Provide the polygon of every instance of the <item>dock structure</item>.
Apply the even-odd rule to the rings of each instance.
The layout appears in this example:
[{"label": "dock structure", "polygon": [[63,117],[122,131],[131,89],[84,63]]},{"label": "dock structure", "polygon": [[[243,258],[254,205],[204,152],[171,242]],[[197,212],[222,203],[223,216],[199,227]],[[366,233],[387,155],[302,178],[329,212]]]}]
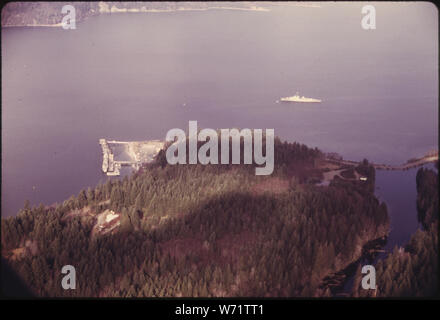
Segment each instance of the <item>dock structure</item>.
[{"label": "dock structure", "polygon": [[[102,171],[109,176],[119,176],[121,167],[124,166],[130,166],[135,169],[138,170],[143,163],[151,162],[156,154],[165,146],[164,142],[157,140],[138,142],[107,140],[103,138],[99,139],[103,155]],[[127,145],[129,154],[132,160],[119,161],[114,159],[114,154],[109,144],[123,144]],[[147,152],[146,152],[141,148],[147,149]]]},{"label": "dock structure", "polygon": [[[438,150],[428,152],[424,157],[409,160],[407,163],[399,165],[394,165],[380,164],[370,163],[375,169],[380,170],[406,170],[424,165],[430,163],[437,162],[439,159],[438,154]],[[362,162],[348,160],[329,158],[325,160],[337,164],[342,165],[357,166]]]},{"label": "dock structure", "polygon": [[99,142],[101,146],[103,155],[102,171],[106,174],[109,168],[109,154],[113,154],[112,153],[105,139],[100,139]]}]

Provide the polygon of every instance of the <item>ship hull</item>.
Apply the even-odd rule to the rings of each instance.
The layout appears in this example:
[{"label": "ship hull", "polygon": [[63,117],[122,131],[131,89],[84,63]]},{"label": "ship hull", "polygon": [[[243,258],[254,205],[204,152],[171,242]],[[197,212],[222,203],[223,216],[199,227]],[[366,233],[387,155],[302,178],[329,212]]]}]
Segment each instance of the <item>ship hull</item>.
[{"label": "ship hull", "polygon": [[279,100],[282,102],[288,102],[307,103],[319,103],[322,101],[319,99],[311,98],[303,97],[305,96],[300,97],[299,95],[294,95],[296,96],[284,97]]},{"label": "ship hull", "polygon": [[288,102],[305,103],[319,103],[322,101],[320,100],[306,100],[308,101],[300,100],[294,100],[284,99],[280,99],[280,102]]}]

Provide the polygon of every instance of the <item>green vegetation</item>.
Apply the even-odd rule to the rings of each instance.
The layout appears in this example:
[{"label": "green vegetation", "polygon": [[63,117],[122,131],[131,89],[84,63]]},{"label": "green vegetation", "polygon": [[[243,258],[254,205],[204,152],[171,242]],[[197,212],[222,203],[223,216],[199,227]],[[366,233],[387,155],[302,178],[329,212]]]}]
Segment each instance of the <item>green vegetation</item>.
[{"label": "green vegetation", "polygon": [[438,294],[438,214],[439,210],[438,193],[438,174],[431,170],[422,168],[418,170],[416,178],[417,184],[417,200],[418,216],[424,230],[418,230],[411,238],[409,242],[404,249],[395,248],[393,253],[389,254],[385,260],[379,261],[376,267],[376,278],[377,290],[372,292],[367,292],[360,288],[360,277],[358,277],[356,287],[357,295],[364,296],[393,297],[398,297],[433,296]]},{"label": "green vegetation", "polygon": [[[315,165],[323,156],[321,152],[297,143],[287,143],[275,139],[275,170],[271,176],[255,176],[253,165],[168,165],[164,159],[164,151],[159,154],[156,162],[119,181],[108,182],[93,189],[84,190],[56,207],[24,207],[17,216],[2,220],[2,248],[11,266],[37,296],[189,296],[311,296],[329,294],[318,290],[319,285],[324,277],[343,268],[360,257],[363,244],[388,233],[388,219],[386,207],[375,198],[369,184],[339,180],[326,187],[314,186],[308,177],[319,178],[322,174]],[[94,232],[98,214],[108,209],[120,214],[120,226],[111,232],[104,234]],[[68,264],[76,268],[77,290],[62,290],[61,285],[61,267]],[[374,169],[365,162],[360,170],[374,181]],[[17,248],[23,248],[24,254],[17,255]]]},{"label": "green vegetation", "polygon": [[438,221],[439,215],[438,181],[438,175],[432,170],[422,168],[418,170],[416,178],[417,188],[417,192],[418,194],[417,199],[418,219],[422,224],[425,229],[429,229],[433,222]]}]

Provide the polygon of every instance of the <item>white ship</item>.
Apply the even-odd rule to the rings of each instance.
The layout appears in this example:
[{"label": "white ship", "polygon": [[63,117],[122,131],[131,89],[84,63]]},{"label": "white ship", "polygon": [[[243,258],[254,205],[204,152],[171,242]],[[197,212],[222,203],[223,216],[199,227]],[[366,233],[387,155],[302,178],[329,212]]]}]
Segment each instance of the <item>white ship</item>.
[{"label": "white ship", "polygon": [[313,103],[318,103],[322,101],[320,99],[308,98],[307,98],[303,96],[300,97],[298,93],[296,93],[296,95],[289,97],[285,97],[280,99],[280,101],[285,102],[294,102]]}]

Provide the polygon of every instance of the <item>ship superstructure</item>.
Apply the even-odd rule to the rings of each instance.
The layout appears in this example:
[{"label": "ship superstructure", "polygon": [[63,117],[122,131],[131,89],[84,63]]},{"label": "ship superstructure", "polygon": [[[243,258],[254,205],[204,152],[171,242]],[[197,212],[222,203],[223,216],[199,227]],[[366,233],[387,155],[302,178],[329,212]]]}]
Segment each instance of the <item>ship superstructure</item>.
[{"label": "ship superstructure", "polygon": [[281,98],[280,101],[285,102],[293,102],[312,103],[318,103],[322,101],[323,100],[312,98],[308,98],[303,96],[299,96],[299,95],[297,92],[294,96]]}]

